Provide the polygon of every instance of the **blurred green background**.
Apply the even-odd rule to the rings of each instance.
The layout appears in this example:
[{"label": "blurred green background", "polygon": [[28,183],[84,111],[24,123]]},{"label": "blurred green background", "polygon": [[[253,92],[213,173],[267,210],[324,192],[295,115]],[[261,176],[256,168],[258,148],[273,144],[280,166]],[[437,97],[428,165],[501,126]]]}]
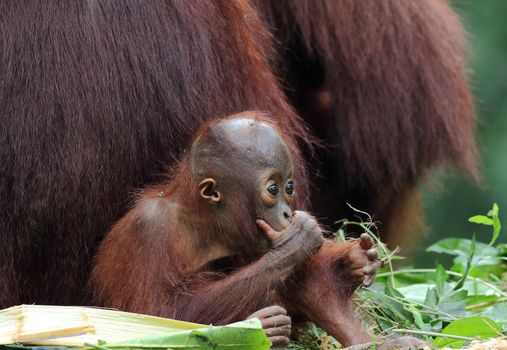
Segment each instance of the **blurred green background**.
[{"label": "blurred green background", "polygon": [[459,237],[470,237],[475,231],[478,240],[489,241],[491,236],[488,228],[468,223],[467,218],[476,214],[486,214],[495,201],[500,206],[500,217],[504,222],[504,228],[500,240],[507,243],[507,0],[490,0],[486,1],[468,0],[458,0],[451,3],[460,16],[469,34],[469,53],[470,81],[473,89],[478,117],[477,138],[481,158],[484,183],[481,187],[459,174],[431,180],[423,192],[424,206],[429,232],[416,257],[416,265],[433,266],[435,260],[442,260],[436,255],[424,253],[423,249],[438,239],[450,236]]}]

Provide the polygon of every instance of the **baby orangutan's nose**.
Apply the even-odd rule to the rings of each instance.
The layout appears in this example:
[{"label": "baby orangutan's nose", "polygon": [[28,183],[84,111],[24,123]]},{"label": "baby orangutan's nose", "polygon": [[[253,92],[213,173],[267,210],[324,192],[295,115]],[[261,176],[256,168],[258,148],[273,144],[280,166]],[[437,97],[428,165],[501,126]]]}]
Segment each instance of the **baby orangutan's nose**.
[{"label": "baby orangutan's nose", "polygon": [[283,213],[284,217],[287,221],[292,222],[292,215],[291,215],[292,213],[285,211]]}]

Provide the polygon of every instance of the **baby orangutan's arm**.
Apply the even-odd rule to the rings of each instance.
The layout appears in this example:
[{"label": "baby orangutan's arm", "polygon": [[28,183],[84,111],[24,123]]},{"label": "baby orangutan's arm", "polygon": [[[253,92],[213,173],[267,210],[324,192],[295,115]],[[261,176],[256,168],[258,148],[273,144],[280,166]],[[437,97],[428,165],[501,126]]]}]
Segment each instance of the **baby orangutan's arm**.
[{"label": "baby orangutan's arm", "polygon": [[377,253],[370,237],[366,235],[359,239],[340,243],[326,241],[315,255],[308,261],[303,270],[296,274],[292,288],[288,289],[286,297],[289,305],[306,319],[315,323],[324,329],[344,346],[370,342],[373,338],[364,328],[361,321],[354,313],[351,297],[360,285],[371,285],[377,270],[380,266]]},{"label": "baby orangutan's arm", "polygon": [[[321,248],[308,260],[302,269],[295,273],[285,292],[284,303],[288,309],[296,315],[301,315],[306,319],[316,323],[337,339],[344,346],[363,343],[373,340],[373,336],[369,335],[363,327],[362,323],[356,316],[353,311],[350,299],[354,292],[361,284],[368,286],[372,284],[377,270],[381,266],[372,238],[364,233],[360,238],[342,243],[337,243],[330,241],[325,241]],[[263,221],[259,226],[267,235],[275,238],[278,234]]]}]

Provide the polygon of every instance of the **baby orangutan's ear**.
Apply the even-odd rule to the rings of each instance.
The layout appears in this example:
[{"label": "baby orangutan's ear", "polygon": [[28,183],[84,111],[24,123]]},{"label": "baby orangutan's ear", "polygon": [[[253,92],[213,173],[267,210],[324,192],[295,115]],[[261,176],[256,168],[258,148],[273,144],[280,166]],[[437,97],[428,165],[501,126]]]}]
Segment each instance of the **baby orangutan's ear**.
[{"label": "baby orangutan's ear", "polygon": [[211,204],[218,204],[221,200],[221,196],[220,192],[216,189],[217,185],[217,183],[215,179],[211,178],[207,178],[202,181],[198,185],[200,196],[210,203]]}]

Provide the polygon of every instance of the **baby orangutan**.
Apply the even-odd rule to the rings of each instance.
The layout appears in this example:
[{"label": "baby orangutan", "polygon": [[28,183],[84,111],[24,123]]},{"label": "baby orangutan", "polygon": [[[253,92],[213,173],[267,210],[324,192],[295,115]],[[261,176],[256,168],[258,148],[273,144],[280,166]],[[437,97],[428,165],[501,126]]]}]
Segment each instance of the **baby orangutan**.
[{"label": "baby orangutan", "polygon": [[345,346],[366,342],[372,339],[352,312],[349,298],[359,284],[371,284],[379,264],[371,238],[365,234],[357,240],[339,244],[324,240],[316,220],[305,212],[291,210],[297,186],[292,179],[293,165],[283,134],[270,119],[258,112],[247,112],[206,124],[196,133],[189,150],[173,170],[169,181],[140,192],[138,199],[129,212],[117,222],[101,244],[90,281],[97,303],[122,310],[149,314],[208,324],[224,324],[252,317],[259,317],[268,336],[275,345],[285,345],[289,342],[291,320],[287,313],[318,323]]}]

